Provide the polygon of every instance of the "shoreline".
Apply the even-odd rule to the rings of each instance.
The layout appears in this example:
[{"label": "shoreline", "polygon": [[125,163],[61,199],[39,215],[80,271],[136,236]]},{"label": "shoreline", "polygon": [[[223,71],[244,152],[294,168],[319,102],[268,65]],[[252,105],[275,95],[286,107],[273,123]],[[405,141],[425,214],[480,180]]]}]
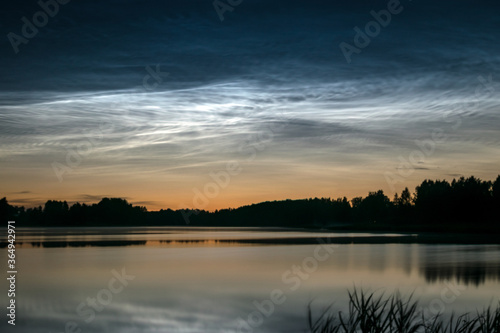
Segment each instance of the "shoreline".
[{"label": "shoreline", "polygon": [[[69,228],[18,228],[19,237],[17,245],[21,247],[28,244],[32,247],[75,247],[96,246],[100,247],[111,246],[147,246],[148,242],[166,246],[173,245],[202,245],[208,243],[221,246],[250,245],[291,245],[338,244],[342,245],[351,244],[415,244],[438,245],[500,245],[500,238],[497,234],[449,233],[438,233],[434,232],[414,233],[405,232],[399,233],[393,232],[389,233],[345,230],[340,231],[281,228],[273,228],[269,230],[265,228],[233,228],[229,227],[221,228],[194,228],[202,233],[206,232],[208,237],[199,236],[191,238],[180,234],[173,239],[167,237],[151,239],[147,236],[162,234],[161,230],[168,231],[186,231],[193,230],[193,227],[184,228],[166,227],[122,227],[118,230],[106,229],[106,233],[102,233],[103,229],[99,227],[82,227],[77,229],[68,227]],[[91,241],[74,239],[70,240],[47,240],[42,242],[34,240],[23,240],[24,237],[37,236],[41,233],[45,236],[61,236],[98,235],[106,237],[108,235],[130,235],[127,230],[145,231],[133,233],[136,237],[132,239],[104,239]],[[239,230],[245,232],[258,231],[269,235],[257,235],[250,237],[235,236],[231,237],[221,234],[210,234],[214,232],[234,231]],[[272,233],[281,233],[283,232],[302,232],[303,236],[284,235],[280,237],[273,237]],[[8,242],[0,242],[0,248],[7,248]],[[307,233],[316,234],[315,236],[308,236]]]}]

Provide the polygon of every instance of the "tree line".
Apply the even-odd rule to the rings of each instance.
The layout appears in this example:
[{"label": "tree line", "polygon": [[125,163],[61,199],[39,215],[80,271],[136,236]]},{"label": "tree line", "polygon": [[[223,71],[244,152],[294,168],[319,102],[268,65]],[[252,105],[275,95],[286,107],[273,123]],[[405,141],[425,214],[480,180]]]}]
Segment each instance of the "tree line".
[{"label": "tree line", "polygon": [[60,227],[74,226],[78,227],[91,226],[229,226],[323,228],[332,229],[422,231],[478,231],[483,232],[500,231],[500,174],[495,181],[486,181],[473,177],[454,179],[450,182],[443,180],[426,180],[416,187],[413,193],[407,188],[390,199],[382,190],[371,192],[365,197],[356,197],[350,200],[346,198],[317,198],[264,202],[241,207],[217,210],[213,212],[192,209],[178,210],[169,209],[149,212],[145,207],[135,206],[120,198],[104,198],[97,204],[74,203],[70,206],[66,201],[49,200],[42,206],[27,209],[10,205],[6,198],[0,199],[0,217],[1,221],[16,220],[18,226]]}]

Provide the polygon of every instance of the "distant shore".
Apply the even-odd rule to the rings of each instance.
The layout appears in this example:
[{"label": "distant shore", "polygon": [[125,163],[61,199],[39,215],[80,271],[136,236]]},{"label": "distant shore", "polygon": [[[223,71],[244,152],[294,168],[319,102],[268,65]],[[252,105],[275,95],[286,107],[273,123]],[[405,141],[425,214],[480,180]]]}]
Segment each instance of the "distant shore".
[{"label": "distant shore", "polygon": [[500,175],[493,181],[484,181],[474,177],[454,179],[451,183],[445,180],[424,180],[412,194],[407,187],[400,194],[396,193],[392,200],[381,190],[371,192],[365,197],[345,198],[312,198],[292,200],[268,201],[245,206],[209,211],[197,209],[168,209],[157,211],[148,211],[146,207],[136,206],[121,198],[103,198],[97,203],[89,204],[76,202],[71,205],[66,201],[48,200],[43,207],[24,208],[10,205],[5,197],[0,200],[0,221],[16,221],[16,226],[45,227],[136,227],[146,226],[196,227],[259,227],[304,228],[314,230],[322,230],[372,232],[396,232],[419,233],[438,232],[446,235],[450,233],[495,234],[500,235]]},{"label": "distant shore", "polygon": [[[315,230],[284,228],[233,228],[229,227],[219,228],[202,228],[193,227],[189,228],[179,228],[178,230],[196,229],[201,232],[234,230],[267,232],[272,235],[250,237],[217,237],[216,235],[205,238],[178,237],[174,240],[170,239],[155,239],[155,243],[162,245],[201,245],[209,243],[222,246],[249,245],[302,245],[325,244],[428,244],[443,245],[447,244],[466,245],[500,245],[500,237],[494,234],[448,233],[373,233],[349,231]],[[117,246],[145,246],[148,240],[147,235],[164,232],[171,229],[173,233],[177,228],[165,227],[149,228],[133,227],[117,228],[85,227],[81,228],[18,228],[20,238],[16,245],[22,247],[26,245],[32,247],[77,247],[94,246],[98,247]],[[134,240],[107,239],[90,241],[77,239],[70,241],[65,240],[27,241],[22,241],[23,233],[28,232],[28,235],[36,235],[42,233],[48,236],[53,235],[87,235],[99,235],[105,237],[109,235],[125,234],[132,229],[138,231]],[[293,232],[301,232],[302,236],[273,237],[272,232]],[[0,248],[5,248],[8,242],[0,242]],[[148,233],[140,233],[141,229],[148,230]],[[308,233],[316,235],[308,237]]]}]

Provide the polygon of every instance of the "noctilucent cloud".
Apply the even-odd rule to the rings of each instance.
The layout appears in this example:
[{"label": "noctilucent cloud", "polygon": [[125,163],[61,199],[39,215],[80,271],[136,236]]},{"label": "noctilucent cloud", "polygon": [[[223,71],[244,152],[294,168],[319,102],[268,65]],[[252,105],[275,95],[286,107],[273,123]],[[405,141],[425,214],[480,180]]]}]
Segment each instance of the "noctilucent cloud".
[{"label": "noctilucent cloud", "polygon": [[213,0],[138,1],[23,0],[6,2],[0,10],[0,28],[3,35],[0,44],[0,191],[13,204],[29,206],[42,204],[48,199],[94,202],[105,196],[121,197],[149,208],[225,208],[269,200],[366,195],[370,190],[383,189],[389,196],[405,187],[412,189],[425,178],[444,179],[472,175],[491,180],[499,174],[500,150],[500,39],[499,4],[492,1],[289,1]]}]

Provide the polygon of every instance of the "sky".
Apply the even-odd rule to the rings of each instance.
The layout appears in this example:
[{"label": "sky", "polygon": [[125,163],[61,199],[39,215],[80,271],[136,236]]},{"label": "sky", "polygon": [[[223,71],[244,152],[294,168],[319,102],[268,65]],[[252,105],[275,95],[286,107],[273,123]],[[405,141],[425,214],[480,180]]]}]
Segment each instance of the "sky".
[{"label": "sky", "polygon": [[473,175],[491,181],[500,173],[500,83],[500,4],[492,1],[449,1],[405,0],[377,1],[215,0],[123,1],[71,0],[22,0],[3,3],[0,8],[0,137],[0,197],[6,196],[11,204],[29,206],[42,205],[48,199],[96,203],[103,197],[120,197],[150,210],[192,208],[211,210],[273,200],[321,197],[365,196],[370,191],[381,189],[390,197],[408,186],[412,191],[423,179],[449,179]]}]

